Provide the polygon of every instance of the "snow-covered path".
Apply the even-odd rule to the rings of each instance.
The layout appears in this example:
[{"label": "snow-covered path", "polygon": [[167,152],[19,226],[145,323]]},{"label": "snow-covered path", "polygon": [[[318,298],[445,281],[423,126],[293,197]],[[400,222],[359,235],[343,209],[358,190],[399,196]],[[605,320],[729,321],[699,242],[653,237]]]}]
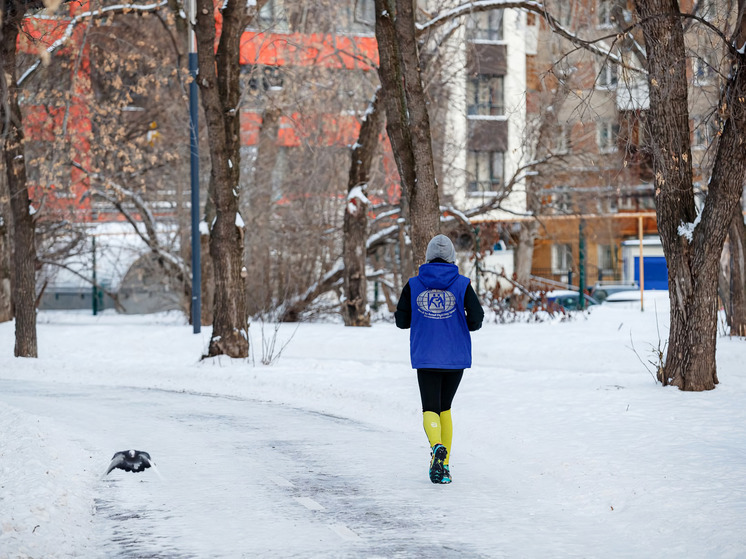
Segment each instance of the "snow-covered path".
[{"label": "snow-covered path", "polygon": [[[400,433],[339,417],[240,398],[193,393],[136,388],[80,387],[39,382],[0,381],[3,402],[30,414],[50,419],[90,456],[84,463],[67,465],[87,471],[95,489],[95,532],[99,540],[81,556],[120,557],[348,557],[356,555],[391,557],[465,557],[494,556],[489,549],[481,549],[473,532],[479,511],[449,510],[447,501],[430,492],[421,447]],[[110,453],[133,447],[150,452],[158,467],[137,475],[116,470],[100,481],[93,476],[104,472]],[[468,505],[470,490],[454,501]],[[382,457],[381,448],[391,453]]]},{"label": "snow-covered path", "polygon": [[[269,368],[246,360],[199,360],[210,334],[195,336],[180,316],[91,316],[62,313],[39,314],[40,358],[13,359],[13,324],[0,325],[0,559],[79,558],[392,557],[444,557],[493,558],[588,557],[681,559],[746,558],[746,367],[746,340],[718,338],[719,387],[712,392],[695,394],[659,387],[641,364],[666,335],[667,309],[651,305],[652,312],[602,306],[571,321],[512,325],[488,324],[474,335],[474,367],[467,372],[454,402],[453,485],[435,487],[427,478],[428,447],[422,428],[415,375],[408,364],[407,334],[384,322],[369,328],[348,328],[335,324],[283,325],[278,337],[292,340],[277,363]],[[160,473],[129,474],[118,470],[100,479],[113,453],[130,447],[151,452]],[[252,325],[254,350],[261,349],[261,325]]]}]

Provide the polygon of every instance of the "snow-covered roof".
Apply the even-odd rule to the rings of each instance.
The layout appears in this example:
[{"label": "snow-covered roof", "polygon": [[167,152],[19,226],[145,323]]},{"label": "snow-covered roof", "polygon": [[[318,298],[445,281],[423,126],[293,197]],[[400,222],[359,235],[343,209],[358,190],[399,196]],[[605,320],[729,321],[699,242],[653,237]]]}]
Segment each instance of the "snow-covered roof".
[{"label": "snow-covered roof", "polygon": [[[87,278],[93,278],[93,239],[95,239],[96,263],[95,267],[97,283],[112,290],[117,290],[126,273],[135,261],[149,250],[141,238],[134,231],[131,224],[122,222],[93,223],[88,230],[89,240],[81,252],[65,261],[66,266]],[[60,267],[45,265],[39,279],[49,281],[49,287],[68,289],[90,287],[90,284],[73,272]],[[169,226],[159,230],[165,235],[174,235],[173,227]]]}]

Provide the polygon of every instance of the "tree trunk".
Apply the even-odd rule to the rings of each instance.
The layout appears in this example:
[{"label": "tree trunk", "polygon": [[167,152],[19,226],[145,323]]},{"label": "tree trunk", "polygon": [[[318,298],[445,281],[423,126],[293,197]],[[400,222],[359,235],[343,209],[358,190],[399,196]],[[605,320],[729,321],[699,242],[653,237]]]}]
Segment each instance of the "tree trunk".
[{"label": "tree trunk", "polygon": [[[537,219],[533,219],[520,222],[520,226],[519,237],[515,253],[515,281],[523,287],[528,287],[530,281],[532,268],[534,248],[535,241],[538,235],[539,223]],[[515,307],[523,309],[527,303],[527,297],[523,292],[514,294],[515,302]]]},{"label": "tree trunk", "polygon": [[37,357],[35,270],[36,260],[33,219],[30,210],[30,202],[27,188],[22,117],[18,101],[18,92],[16,84],[16,42],[20,23],[23,17],[23,10],[18,8],[14,15],[3,14],[0,42],[0,58],[3,74],[0,92],[4,98],[0,99],[0,123],[4,148],[4,160],[13,224],[13,263],[12,296],[15,320],[15,356],[26,357]]},{"label": "tree trunk", "polygon": [[431,238],[440,232],[440,214],[438,186],[435,177],[429,118],[423,85],[415,30],[414,3],[410,0],[375,0],[376,14],[376,35],[379,53],[379,72],[387,121],[386,129],[391,143],[401,181],[403,201],[408,204],[409,213],[408,218],[411,229],[412,257],[416,268],[424,262],[427,244]]},{"label": "tree trunk", "polygon": [[730,334],[735,336],[746,337],[746,227],[741,207],[737,204],[729,230],[729,253],[730,258],[729,275],[729,301],[728,310]]},{"label": "tree trunk", "polygon": [[[228,0],[222,11],[223,16],[220,41],[216,53],[215,48],[216,29],[213,3],[207,0],[197,0],[196,30],[199,72],[198,79],[210,148],[211,169],[208,193],[215,208],[215,220],[210,224],[210,252],[215,280],[214,315],[212,335],[207,356],[226,355],[236,358],[248,357],[248,317],[246,309],[246,295],[242,276],[244,236],[245,229],[238,210],[240,159],[240,122],[238,109],[240,64],[240,38],[249,20],[247,3],[236,0]],[[255,7],[258,11],[264,2],[259,1]]]},{"label": "tree trunk", "polygon": [[0,323],[9,321],[13,319],[12,308],[11,281],[11,250],[12,242],[10,234],[11,228],[10,206],[9,208],[10,199],[7,188],[7,183],[5,169],[4,158],[0,160]]},{"label": "tree trunk", "polygon": [[[746,61],[746,56],[737,53],[723,92],[720,117],[724,121],[706,199],[699,217],[695,209],[688,116],[688,90],[684,36],[678,3],[674,0],[636,0],[636,8],[641,20],[647,55],[650,108],[648,116],[656,187],[656,208],[659,230],[668,267],[671,320],[668,347],[665,363],[658,376],[663,384],[696,391],[713,389],[718,382],[715,355],[717,328],[717,277],[718,263],[727,231],[746,176],[746,151],[742,147],[746,139],[746,72],[738,70]],[[744,45],[745,33],[737,41],[738,46]]]},{"label": "tree trunk", "polygon": [[270,218],[272,211],[272,174],[275,167],[279,150],[278,138],[280,110],[276,108],[267,108],[264,112],[258,142],[253,186],[249,192],[248,217],[250,236],[246,249],[248,277],[247,277],[249,316],[272,309],[273,285],[271,279],[272,265],[270,255],[270,248],[272,237]]},{"label": "tree trunk", "polygon": [[368,307],[366,270],[368,215],[367,189],[372,161],[377,149],[379,136],[382,131],[384,117],[379,88],[371,102],[361,127],[358,140],[352,150],[348,187],[348,197],[344,217],[344,248],[343,252],[344,264],[344,286],[345,300],[343,306],[343,316],[346,326],[370,326],[370,315]]},{"label": "tree trunk", "polygon": [[214,274],[214,268],[210,253],[210,234],[200,232],[200,243],[201,257],[200,261],[201,275],[201,326],[211,326],[214,321],[215,283]]},{"label": "tree trunk", "polygon": [[9,228],[4,217],[0,216],[0,323],[9,321],[13,319],[12,309],[11,278],[10,265],[11,257]]},{"label": "tree trunk", "polygon": [[[515,281],[523,287],[528,287],[530,283],[535,242],[541,225],[539,219],[543,209],[541,200],[542,186],[538,181],[538,177],[530,176],[526,180],[526,211],[534,217],[528,221],[521,221],[517,246],[515,254]],[[557,116],[560,112],[567,98],[567,90],[558,83],[549,103],[542,108],[538,123],[538,129],[533,150],[536,159],[550,158],[550,154],[548,148],[551,144],[558,123]],[[528,296],[521,290],[511,298],[512,303],[516,308],[524,309],[528,302]]]},{"label": "tree trunk", "polygon": [[726,322],[730,328],[732,322],[732,313],[730,301],[731,293],[731,264],[730,243],[728,238],[724,244],[719,264],[718,283],[718,292],[719,298],[725,312],[726,318]]}]

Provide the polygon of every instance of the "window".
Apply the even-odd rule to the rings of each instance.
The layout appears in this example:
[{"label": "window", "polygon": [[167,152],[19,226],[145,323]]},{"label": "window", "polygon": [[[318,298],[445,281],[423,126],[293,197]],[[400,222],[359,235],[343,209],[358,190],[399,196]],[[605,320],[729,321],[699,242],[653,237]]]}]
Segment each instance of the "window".
[{"label": "window", "polygon": [[619,197],[617,205],[618,209],[623,210],[636,210],[636,203],[635,199],[631,196],[623,196]]},{"label": "window", "polygon": [[614,270],[614,245],[605,245],[601,244],[597,246],[598,263],[597,265],[599,270],[606,274],[612,274]]},{"label": "window", "polygon": [[640,209],[645,210],[656,210],[655,203],[655,199],[653,195],[644,195],[644,194],[640,196]]},{"label": "window", "polygon": [[337,22],[338,31],[342,32],[361,33],[370,34],[374,33],[375,23],[375,7],[374,0],[345,0],[336,6]]},{"label": "window", "polygon": [[618,139],[620,128],[619,123],[607,121],[597,123],[597,139],[599,151],[605,153],[616,151],[618,147]]},{"label": "window", "polygon": [[473,116],[477,115],[486,116],[493,116],[504,115],[504,94],[503,90],[504,78],[500,76],[484,75],[480,74],[468,81],[467,86],[467,109],[468,115]]},{"label": "window", "polygon": [[287,14],[284,8],[283,0],[269,0],[261,9],[256,20],[260,29],[264,30],[281,31],[289,31]]},{"label": "window", "polygon": [[572,140],[571,138],[572,124],[559,124],[556,126],[553,150],[555,154],[565,154],[570,152],[572,147]]},{"label": "window", "polygon": [[355,30],[361,25],[363,31],[374,31],[375,23],[375,4],[374,0],[353,0],[355,12],[354,14]]},{"label": "window", "polygon": [[244,102],[247,107],[255,107],[260,106],[260,102],[265,96],[265,92],[282,90],[284,82],[284,78],[281,68],[277,66],[266,66],[245,64],[241,66],[241,79],[246,95]]},{"label": "window", "polygon": [[572,21],[572,11],[574,3],[564,0],[560,0],[557,5],[555,9],[557,12],[557,19],[560,24],[564,27],[569,27]]},{"label": "window", "polygon": [[572,212],[573,208],[571,191],[566,187],[557,187],[553,193],[551,199],[552,206],[555,214],[567,214]]},{"label": "window", "polygon": [[598,26],[601,27],[609,27],[613,25],[612,10],[612,0],[598,0],[597,8]]},{"label": "window", "polygon": [[698,9],[697,15],[709,21],[714,20],[717,14],[715,3],[713,0],[701,0],[699,4]]},{"label": "window", "polygon": [[504,10],[500,9],[496,9],[474,14],[470,22],[470,26],[472,33],[473,40],[503,41],[503,16]]},{"label": "window", "polygon": [[618,70],[617,65],[612,62],[606,61],[601,68],[598,74],[596,84],[600,88],[615,89],[618,83]]},{"label": "window", "polygon": [[694,81],[698,84],[705,84],[712,83],[718,73],[718,62],[714,53],[710,51],[711,52],[706,52],[701,56],[696,56],[693,60],[692,65]]},{"label": "window", "polygon": [[[28,120],[26,124],[25,155],[27,179],[28,186],[47,186],[50,182],[54,182],[53,169],[54,165],[51,162],[55,160],[52,156],[54,150],[54,142],[40,139],[32,139],[33,133],[30,135]],[[55,191],[55,196],[59,198],[64,196],[65,189],[58,187]]]},{"label": "window", "polygon": [[492,152],[488,151],[467,151],[467,159],[468,193],[491,193],[498,192],[503,187],[504,171],[504,153],[496,151]]},{"label": "window", "polygon": [[271,173],[271,191],[272,200],[276,202],[282,199],[285,193],[284,182],[289,172],[289,150],[292,148],[281,146],[278,150],[276,161]]},{"label": "window", "polygon": [[719,131],[719,127],[713,115],[707,119],[697,119],[693,127],[692,140],[692,148],[701,150],[709,148],[713,141],[717,136]]},{"label": "window", "polygon": [[573,258],[572,253],[572,245],[566,243],[552,244],[552,272],[556,274],[564,274],[568,272],[572,269]]}]

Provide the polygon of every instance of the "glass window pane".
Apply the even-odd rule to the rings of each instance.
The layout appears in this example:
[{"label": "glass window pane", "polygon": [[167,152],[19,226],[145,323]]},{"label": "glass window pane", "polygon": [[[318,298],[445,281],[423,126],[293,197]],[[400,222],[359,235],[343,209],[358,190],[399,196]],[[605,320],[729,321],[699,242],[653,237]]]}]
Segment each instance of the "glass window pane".
[{"label": "glass window pane", "polygon": [[504,152],[477,151],[467,151],[467,192],[495,192],[500,190],[503,184],[504,164]]},{"label": "glass window pane", "polygon": [[501,76],[481,75],[481,74],[467,81],[467,97],[469,104],[466,111],[470,115],[495,116],[504,115],[504,97],[503,86],[504,78]]},{"label": "glass window pane", "polygon": [[479,40],[499,41],[503,39],[503,16],[504,10],[498,9],[474,14],[473,22],[474,30],[474,39]]}]

